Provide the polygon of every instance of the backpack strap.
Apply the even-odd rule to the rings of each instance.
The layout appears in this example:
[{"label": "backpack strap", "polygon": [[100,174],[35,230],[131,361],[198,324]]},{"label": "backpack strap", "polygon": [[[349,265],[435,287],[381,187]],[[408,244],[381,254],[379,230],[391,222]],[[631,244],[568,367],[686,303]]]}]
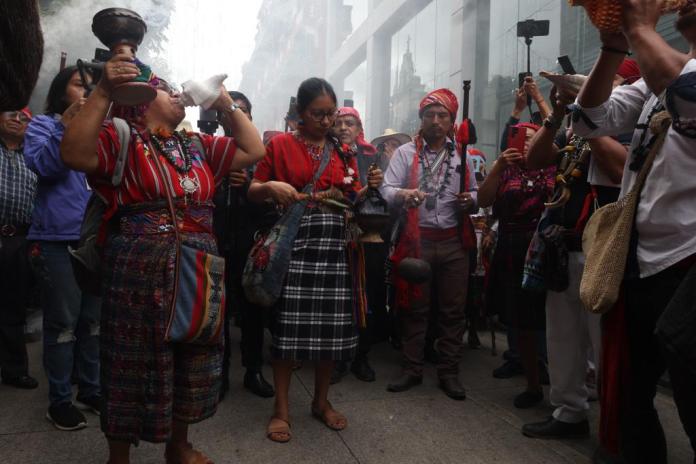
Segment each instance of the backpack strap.
[{"label": "backpack strap", "polygon": [[120,145],[120,150],[118,154],[114,171],[111,181],[113,186],[117,186],[121,183],[126,162],[131,138],[131,128],[126,120],[119,118],[113,118],[112,122],[117,133]]}]

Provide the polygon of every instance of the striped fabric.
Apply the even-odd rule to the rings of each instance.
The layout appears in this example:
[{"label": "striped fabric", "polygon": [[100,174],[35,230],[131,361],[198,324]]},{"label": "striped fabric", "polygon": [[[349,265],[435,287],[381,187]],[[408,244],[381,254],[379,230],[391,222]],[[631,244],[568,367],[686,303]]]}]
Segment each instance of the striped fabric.
[{"label": "striped fabric", "polygon": [[291,262],[281,297],[275,308],[272,352],[276,359],[293,360],[348,360],[354,357],[358,339],[353,318],[352,286],[346,254],[345,222],[342,214],[324,213],[316,208],[309,208],[302,220],[293,248]]},{"label": "striped fabric", "polygon": [[180,251],[178,280],[176,290],[176,302],[167,332],[167,337],[169,341],[202,344],[219,343],[224,321],[225,297],[225,289],[223,279],[225,268],[225,259],[188,246],[182,245]]},{"label": "striped fabric", "polygon": [[[116,204],[120,206],[165,199],[164,183],[168,184],[176,198],[184,197],[184,191],[180,183],[181,176],[167,160],[160,155],[160,160],[166,171],[166,178],[161,180],[151,153],[138,135],[133,134],[129,148],[129,153],[121,185],[115,189],[110,184],[120,146],[117,133],[112,124],[108,123],[101,131],[97,147],[98,161],[97,172],[90,177],[90,181],[96,190],[111,204]],[[192,200],[200,202],[212,201],[215,186],[220,184],[229,172],[236,148],[236,144],[232,138],[211,136],[204,134],[195,134],[191,137],[199,137],[206,153],[197,153],[195,147],[192,149],[194,157],[193,166],[188,176],[197,181],[201,187],[192,195]]]},{"label": "striped fabric", "polygon": [[27,167],[22,150],[9,150],[0,140],[0,225],[25,225],[30,224],[37,187],[37,176]]}]

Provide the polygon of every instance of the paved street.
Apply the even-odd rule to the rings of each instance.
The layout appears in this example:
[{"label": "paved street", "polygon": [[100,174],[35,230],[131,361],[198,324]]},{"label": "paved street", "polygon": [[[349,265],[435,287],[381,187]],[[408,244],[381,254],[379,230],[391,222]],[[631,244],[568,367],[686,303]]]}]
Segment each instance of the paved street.
[{"label": "paved street", "polygon": [[[350,376],[332,389],[331,398],[336,407],[347,415],[350,425],[343,433],[331,432],[310,416],[312,372],[307,366],[296,373],[291,390],[292,403],[293,441],[285,445],[271,443],[263,436],[273,401],[258,398],[242,390],[239,358],[234,358],[231,395],[222,403],[216,416],[193,429],[192,441],[218,463],[346,463],[377,464],[395,463],[538,464],[589,463],[596,439],[573,442],[536,441],[523,437],[519,431],[524,422],[546,418],[552,410],[549,405],[528,411],[515,410],[511,401],[523,386],[523,379],[499,380],[491,377],[491,370],[500,363],[500,357],[492,357],[488,348],[466,352],[461,377],[468,391],[468,400],[457,403],[444,396],[437,387],[434,370],[429,368],[423,385],[405,393],[393,394],[385,390],[386,382],[398,372],[398,354],[384,343],[375,349],[372,358],[378,377],[377,383],[365,384]],[[26,392],[0,386],[0,463],[106,463],[106,444],[99,430],[97,416],[88,415],[89,428],[76,432],[59,432],[44,419],[47,405],[47,385],[40,367],[41,343],[29,344],[32,373],[40,378],[41,386],[37,391]],[[657,403],[669,442],[671,464],[688,464],[691,454],[672,400],[667,394],[660,394]],[[133,463],[162,463],[163,447],[142,443],[133,453]],[[593,428],[596,432],[597,410],[596,402],[593,406]],[[487,336],[482,340],[486,346],[490,341]],[[271,378],[270,368],[266,367],[266,375]]]}]

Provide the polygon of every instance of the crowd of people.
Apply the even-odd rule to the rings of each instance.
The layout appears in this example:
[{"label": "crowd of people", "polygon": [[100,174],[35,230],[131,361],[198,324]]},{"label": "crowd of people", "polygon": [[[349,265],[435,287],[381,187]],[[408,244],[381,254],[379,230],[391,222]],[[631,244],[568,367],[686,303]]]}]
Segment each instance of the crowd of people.
[{"label": "crowd of people", "polygon": [[[316,77],[301,82],[284,132],[267,132],[262,139],[253,123],[252,102],[242,93],[221,88],[213,104],[225,135],[194,133],[180,128],[185,115],[181,92],[155,74],[147,80],[157,98],[137,108],[114,102],[114,89],[140,76],[142,71],[127,54],[114,54],[99,76],[67,66],[53,78],[43,114],[37,115],[1,94],[0,136],[0,372],[3,385],[32,390],[39,384],[30,374],[24,335],[26,297],[34,285],[40,290],[43,315],[43,364],[49,388],[46,418],[60,430],[78,430],[88,425],[83,410],[98,415],[109,449],[109,464],[130,463],[131,446],[142,440],[164,444],[167,463],[211,463],[189,440],[189,426],[211,417],[229,389],[232,321],[240,327],[244,387],[257,396],[275,399],[265,436],[281,444],[292,439],[289,389],[294,369],[314,367],[315,381],[311,414],[333,431],[345,430],[350,420],[329,402],[330,387],[350,372],[365,383],[377,380],[368,358],[372,344],[388,340],[402,355],[401,374],[385,386],[395,394],[421,385],[426,361],[434,364],[442,391],[454,401],[467,399],[459,378],[467,328],[472,346],[481,315],[496,316],[506,329],[509,348],[493,377],[525,376],[526,388],[510,401],[520,410],[539,406],[547,383],[554,415],[541,422],[525,424],[520,432],[533,439],[565,439],[590,437],[589,404],[598,398],[601,415],[596,463],[667,463],[666,442],[654,404],[658,380],[668,370],[679,417],[696,451],[696,372],[694,368],[696,325],[693,297],[696,239],[692,176],[696,110],[696,2],[688,1],[675,26],[693,48],[688,55],[672,49],[656,31],[662,1],[624,1],[622,33],[603,33],[599,58],[579,91],[557,83],[545,99],[531,75],[522,82],[495,161],[486,169],[485,155],[467,146],[472,137],[457,130],[458,98],[448,88],[430,91],[419,104],[420,131],[412,136],[388,129],[369,143],[358,110],[340,106],[330,82]],[[605,314],[587,312],[585,255],[593,245],[588,231],[596,211],[622,204],[637,183],[641,184],[619,297]],[[221,328],[205,340],[174,338],[173,323],[192,320],[199,309],[183,291],[187,271],[210,288],[206,304],[221,303]],[[250,272],[271,269],[282,254],[277,294],[268,305],[247,287]],[[183,270],[186,249],[193,249],[198,259],[225,258],[225,299],[207,264]],[[385,210],[376,235],[358,225],[365,204]],[[270,329],[273,380],[263,377],[265,330]],[[84,273],[84,247],[95,246],[99,272]],[[93,208],[99,208],[92,237],[85,234]],[[522,120],[529,104],[530,121]]]}]

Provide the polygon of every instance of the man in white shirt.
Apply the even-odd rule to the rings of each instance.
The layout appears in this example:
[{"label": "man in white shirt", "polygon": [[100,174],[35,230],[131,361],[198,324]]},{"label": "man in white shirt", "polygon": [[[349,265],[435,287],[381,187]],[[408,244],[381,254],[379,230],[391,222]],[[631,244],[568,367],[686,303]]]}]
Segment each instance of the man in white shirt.
[{"label": "man in white shirt", "polygon": [[[648,128],[650,119],[665,108],[664,99],[657,97],[664,92],[673,103],[666,105],[674,121],[667,134],[663,148],[657,156],[640,198],[625,281],[625,320],[622,328],[626,333],[629,372],[623,389],[617,396],[620,402],[618,448],[627,463],[667,463],[665,438],[653,403],[657,382],[665,370],[669,370],[679,414],[692,445],[696,450],[696,376],[690,367],[673,356],[665,355],[654,332],[658,320],[696,258],[696,138],[692,131],[683,130],[696,116],[696,17],[696,1],[690,0],[680,12],[677,27],[692,47],[690,54],[683,54],[671,48],[655,30],[665,1],[661,0],[623,0],[623,34],[602,34],[602,52],[578,99],[581,114],[573,124],[574,132],[586,137],[618,134],[635,130],[622,181],[622,196],[629,191],[649,151],[648,146],[655,136]],[[633,85],[620,87],[612,92],[612,79],[630,46],[634,52],[644,78]]]}]

